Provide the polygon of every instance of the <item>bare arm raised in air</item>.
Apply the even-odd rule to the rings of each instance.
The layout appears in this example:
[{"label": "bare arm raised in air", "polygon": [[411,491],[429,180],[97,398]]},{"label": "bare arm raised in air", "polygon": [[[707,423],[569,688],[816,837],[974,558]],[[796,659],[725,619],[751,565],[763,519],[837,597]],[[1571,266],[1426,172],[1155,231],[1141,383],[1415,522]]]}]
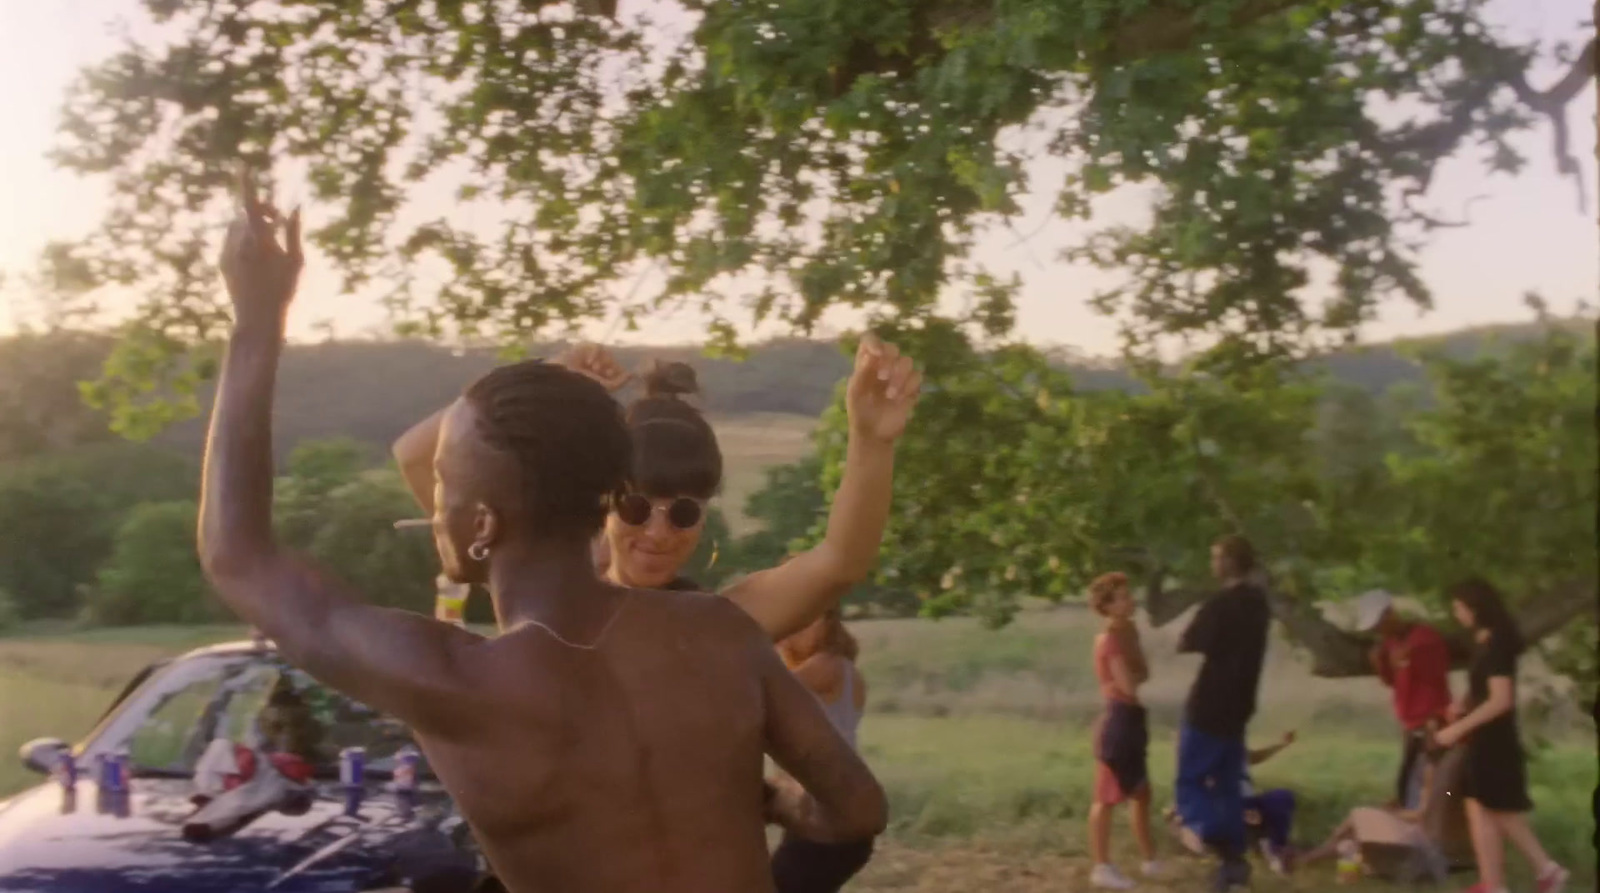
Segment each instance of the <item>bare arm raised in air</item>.
[{"label": "bare arm raised in air", "polygon": [[803,629],[871,574],[876,562],[891,507],[895,447],[908,422],[920,392],[921,376],[908,357],[901,356],[896,348],[869,334],[862,338],[845,398],[849,417],[849,438],[842,480],[834,499],[823,540],[811,549],[778,566],[743,577],[721,593],[747,611],[775,641]]},{"label": "bare arm raised in air", "polygon": [[284,246],[277,244],[278,212],[259,202],[246,178],[241,215],[230,228],[223,250],[222,270],[235,310],[235,320],[220,378],[207,442],[199,520],[199,554],[206,574],[228,608],[273,640],[285,658],[323,681],[373,707],[391,713],[426,732],[451,733],[473,724],[470,687],[461,683],[460,663],[483,639],[415,614],[373,607],[358,600],[304,562],[287,553],[274,539],[271,517],[272,486],[271,413],[287,308],[295,292],[302,263],[299,211],[286,220]]}]

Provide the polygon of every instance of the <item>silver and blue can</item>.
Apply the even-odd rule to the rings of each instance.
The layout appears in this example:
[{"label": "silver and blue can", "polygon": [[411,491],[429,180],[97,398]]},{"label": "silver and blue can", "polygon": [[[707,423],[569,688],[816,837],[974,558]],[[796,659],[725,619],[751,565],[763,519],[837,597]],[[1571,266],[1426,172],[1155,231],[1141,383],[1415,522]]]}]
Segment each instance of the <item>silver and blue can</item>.
[{"label": "silver and blue can", "polygon": [[397,791],[412,792],[416,790],[422,757],[420,751],[415,747],[408,745],[401,748],[394,757],[393,779],[394,787]]},{"label": "silver and blue can", "polygon": [[104,760],[101,764],[101,774],[98,785],[107,791],[120,793],[128,791],[128,776],[131,759],[127,749],[118,749],[105,756]]},{"label": "silver and blue can", "polygon": [[51,775],[64,789],[74,790],[78,777],[78,772],[76,760],[70,750],[63,749],[51,769]]},{"label": "silver and blue can", "polygon": [[346,788],[359,788],[364,785],[365,763],[365,749],[361,747],[346,747],[339,752],[339,772],[341,785]]}]

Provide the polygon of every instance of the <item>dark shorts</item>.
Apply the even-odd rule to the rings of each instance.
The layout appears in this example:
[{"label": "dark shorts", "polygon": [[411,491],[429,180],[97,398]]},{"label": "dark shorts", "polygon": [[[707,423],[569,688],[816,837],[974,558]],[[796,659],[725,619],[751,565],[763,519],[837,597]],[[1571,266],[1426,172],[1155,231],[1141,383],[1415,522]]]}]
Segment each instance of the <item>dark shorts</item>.
[{"label": "dark shorts", "polygon": [[1095,751],[1097,760],[1113,780],[1121,796],[1113,799],[1105,795],[1110,792],[1099,790],[1102,785],[1097,784],[1097,799],[1104,803],[1114,803],[1137,796],[1148,784],[1148,717],[1144,706],[1113,700],[1107,703],[1106,710],[1099,723]]}]

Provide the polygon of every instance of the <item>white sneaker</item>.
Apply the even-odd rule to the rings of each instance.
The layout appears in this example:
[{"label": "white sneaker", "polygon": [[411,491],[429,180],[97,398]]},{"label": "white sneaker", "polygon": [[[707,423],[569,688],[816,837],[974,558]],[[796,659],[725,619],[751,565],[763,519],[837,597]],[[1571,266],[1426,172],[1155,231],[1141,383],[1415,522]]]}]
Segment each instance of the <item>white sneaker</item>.
[{"label": "white sneaker", "polygon": [[1141,873],[1145,878],[1154,879],[1160,878],[1165,875],[1159,862],[1152,860],[1143,863],[1141,867]]},{"label": "white sneaker", "polygon": [[1552,861],[1546,867],[1540,874],[1536,882],[1538,893],[1561,893],[1570,879],[1570,873],[1564,868]]},{"label": "white sneaker", "polygon": [[1121,890],[1129,890],[1135,887],[1135,883],[1121,874],[1114,866],[1107,864],[1098,864],[1093,869],[1090,876],[1090,882],[1092,886],[1099,888]]},{"label": "white sneaker", "polygon": [[1260,850],[1269,868],[1276,876],[1287,876],[1287,869],[1285,863],[1280,853],[1267,840],[1261,840],[1259,846]]},{"label": "white sneaker", "polygon": [[1180,843],[1186,850],[1195,855],[1204,855],[1205,847],[1197,832],[1186,825],[1179,824],[1176,829],[1177,836]]}]

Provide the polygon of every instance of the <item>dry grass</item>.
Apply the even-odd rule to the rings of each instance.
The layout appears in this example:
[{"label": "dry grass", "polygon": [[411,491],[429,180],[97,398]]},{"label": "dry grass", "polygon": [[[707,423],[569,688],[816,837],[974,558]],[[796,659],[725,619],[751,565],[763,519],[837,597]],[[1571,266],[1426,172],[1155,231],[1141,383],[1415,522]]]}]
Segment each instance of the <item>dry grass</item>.
[{"label": "dry grass", "polygon": [[745,501],[764,484],[764,472],[768,467],[796,462],[810,451],[810,435],[817,421],[814,417],[787,414],[761,413],[711,419],[724,455],[724,488],[719,500],[732,533],[737,536],[750,532],[754,525],[743,513]]},{"label": "dry grass", "polygon": [[[1091,756],[1085,728],[1098,705],[1087,656],[1096,623],[1084,610],[1068,609],[1027,611],[1013,628],[991,633],[968,621],[873,621],[855,624],[870,689],[869,716],[862,729],[863,750],[892,797],[892,826],[871,866],[852,890],[935,893],[995,890],[1037,893],[1087,886],[1081,823],[1091,782]],[[1371,680],[1332,681],[1312,678],[1291,648],[1279,641],[1271,649],[1254,735],[1261,740],[1298,728],[1301,742],[1255,772],[1260,785],[1292,787],[1300,798],[1299,836],[1309,843],[1327,832],[1350,807],[1385,799],[1399,751],[1384,691]],[[152,659],[242,634],[238,628],[145,628],[0,640],[0,747],[12,753],[22,741],[40,735],[76,736],[87,730],[129,675]],[[1594,733],[1567,728],[1531,764],[1536,829],[1547,847],[1576,871],[1574,889],[1592,889],[1596,872],[1590,797],[1597,783]],[[1158,805],[1169,800],[1173,767],[1172,728],[1194,664],[1172,654],[1175,628],[1144,632],[1154,674],[1148,693],[1153,719],[1152,774]],[[1171,879],[1142,889],[1191,890],[1201,886],[1205,865],[1175,859]],[[1284,881],[1263,876],[1256,888],[1310,890],[1332,887],[1331,869]],[[0,796],[36,781],[12,759],[0,762]],[[1119,828],[1114,839],[1125,847],[1128,835]]]}]

